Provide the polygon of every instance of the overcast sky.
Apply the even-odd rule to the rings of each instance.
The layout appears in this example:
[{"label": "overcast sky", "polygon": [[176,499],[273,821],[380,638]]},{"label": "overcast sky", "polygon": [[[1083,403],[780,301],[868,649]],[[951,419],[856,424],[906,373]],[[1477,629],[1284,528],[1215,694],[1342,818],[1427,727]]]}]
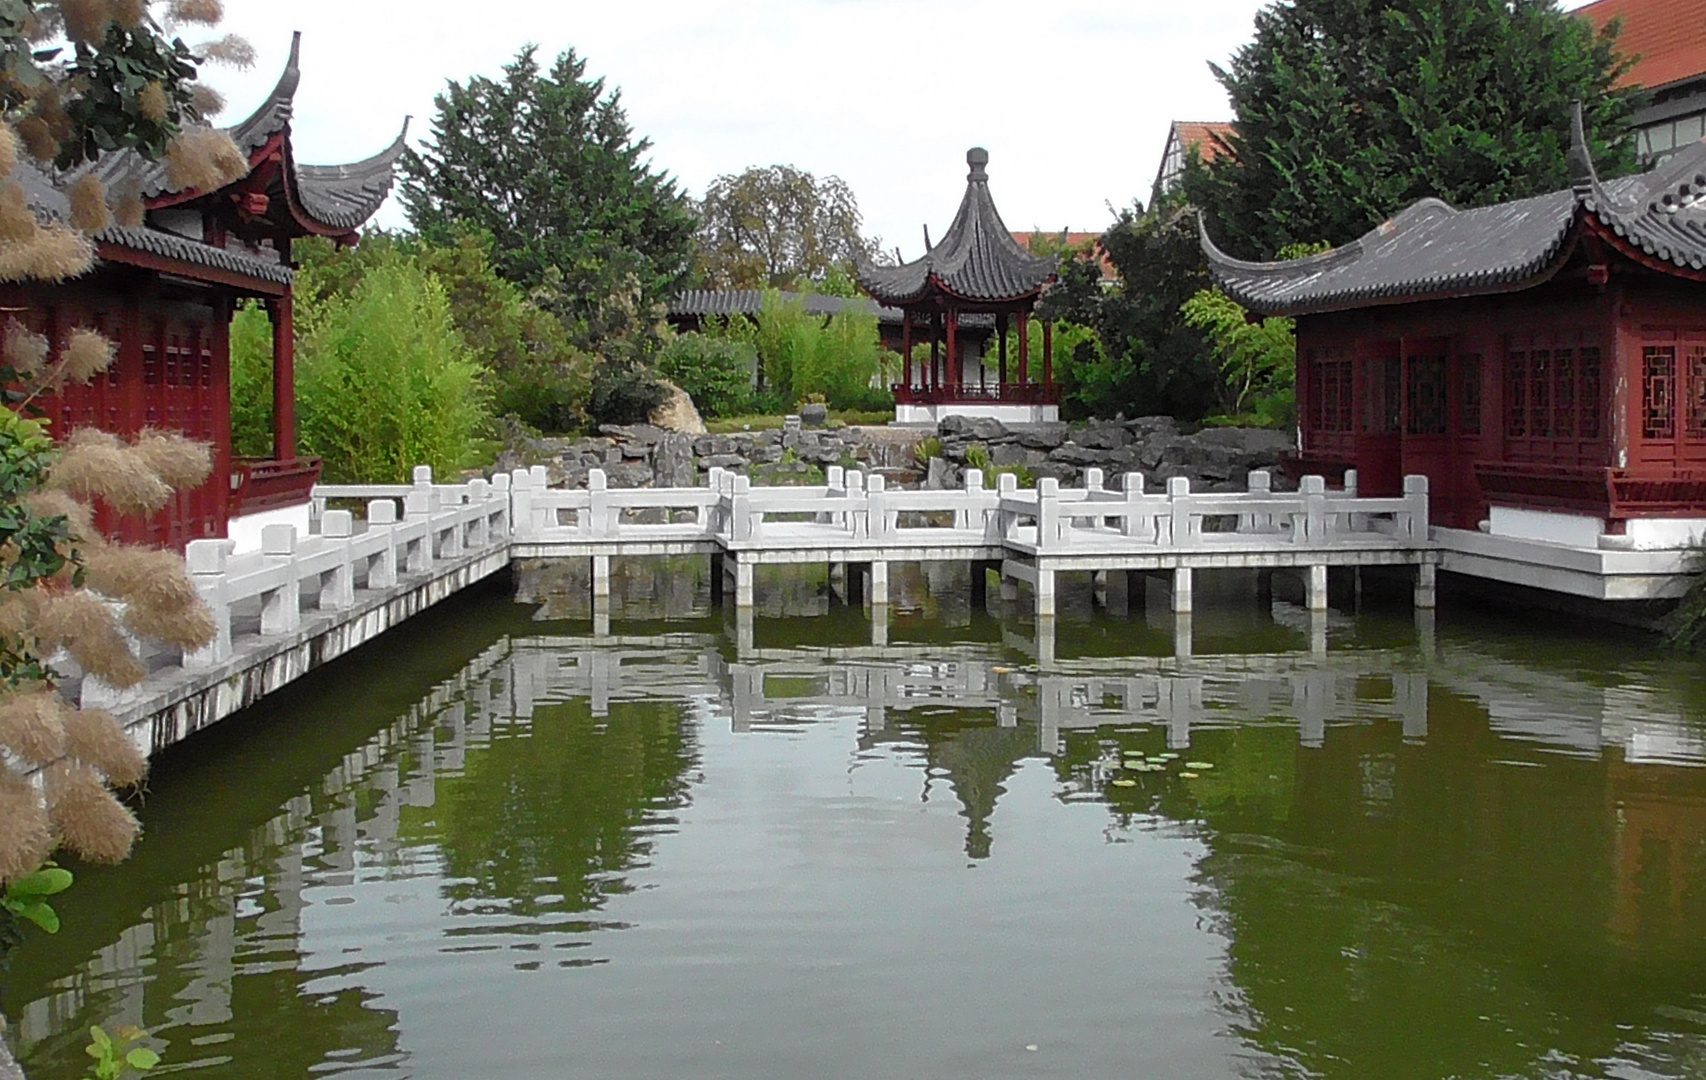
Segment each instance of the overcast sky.
[{"label": "overcast sky", "polygon": [[[210,68],[207,80],[229,97],[224,124],[246,116],[272,87],[284,62],[292,29],[303,31],[302,82],[296,98],[294,141],[304,163],[338,163],[364,157],[389,143],[406,114],[414,116],[411,137],[428,134],[435,94],[450,80],[497,73],[523,43],[536,42],[546,60],[570,46],[587,60],[587,71],[619,89],[634,131],[652,140],[652,161],[696,196],[713,177],[780,162],[846,179],[858,197],[868,230],[910,259],[921,253],[923,223],[938,237],[958,205],[970,145],[988,148],[992,190],[1009,228],[1102,230],[1111,220],[1108,208],[1148,199],[1170,121],[1227,118],[1226,96],[1209,71],[1248,39],[1259,0],[850,0],[483,0],[294,0],[289,4],[228,0],[225,29],[248,37],[260,59],[249,73]],[[395,197],[377,217],[389,228],[407,223]]]}]

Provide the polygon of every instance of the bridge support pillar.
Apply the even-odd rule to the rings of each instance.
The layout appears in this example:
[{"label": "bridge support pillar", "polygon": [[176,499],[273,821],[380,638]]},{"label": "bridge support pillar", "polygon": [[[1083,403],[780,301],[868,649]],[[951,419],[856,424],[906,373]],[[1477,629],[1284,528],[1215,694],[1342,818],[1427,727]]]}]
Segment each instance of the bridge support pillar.
[{"label": "bridge support pillar", "polygon": [[713,606],[721,606],[725,589],[725,558],[721,553],[710,555],[710,590],[711,602]]},{"label": "bridge support pillar", "polygon": [[888,562],[874,561],[869,564],[870,587],[868,593],[868,598],[873,607],[880,605],[886,607],[889,601]]},{"label": "bridge support pillar", "polygon": [[1017,579],[1001,573],[999,593],[1001,600],[1008,602],[1017,600],[1019,592]]},{"label": "bridge support pillar", "polygon": [[1174,656],[1178,659],[1190,659],[1193,653],[1194,638],[1193,615],[1189,612],[1175,612],[1173,624],[1173,638]]},{"label": "bridge support pillar", "polygon": [[1131,582],[1136,572],[1124,570],[1109,570],[1104,572],[1104,609],[1111,614],[1125,617],[1129,615],[1130,605]]},{"label": "bridge support pillar", "polygon": [[737,556],[734,567],[736,599],[736,608],[751,609],[754,605],[754,564]]},{"label": "bridge support pillar", "polygon": [[608,601],[610,594],[610,571],[611,557],[607,555],[593,555],[591,559],[591,594],[596,609],[600,600]]},{"label": "bridge support pillar", "polygon": [[1416,568],[1416,581],[1414,595],[1414,608],[1421,610],[1431,610],[1436,607],[1437,591],[1437,567],[1431,563],[1421,563]]},{"label": "bridge support pillar", "polygon": [[1057,624],[1053,614],[1044,615],[1039,612],[1036,622],[1036,648],[1039,667],[1045,671],[1053,667],[1057,660]]},{"label": "bridge support pillar", "polygon": [[884,604],[873,603],[870,612],[871,626],[870,637],[872,647],[883,648],[889,644],[888,605]]},{"label": "bridge support pillar", "polygon": [[1173,570],[1172,609],[1175,614],[1190,614],[1193,610],[1193,569],[1181,566]]},{"label": "bridge support pillar", "polygon": [[1036,613],[1038,617],[1052,620],[1056,613],[1056,571],[1038,568],[1036,572],[1036,579],[1034,589]]},{"label": "bridge support pillar", "polygon": [[987,609],[987,583],[988,565],[985,561],[973,560],[970,564],[970,577],[969,586],[971,607],[974,611]]},{"label": "bridge support pillar", "polygon": [[1328,568],[1324,565],[1313,565],[1306,568],[1305,582],[1306,608],[1310,611],[1326,611],[1328,607]]}]

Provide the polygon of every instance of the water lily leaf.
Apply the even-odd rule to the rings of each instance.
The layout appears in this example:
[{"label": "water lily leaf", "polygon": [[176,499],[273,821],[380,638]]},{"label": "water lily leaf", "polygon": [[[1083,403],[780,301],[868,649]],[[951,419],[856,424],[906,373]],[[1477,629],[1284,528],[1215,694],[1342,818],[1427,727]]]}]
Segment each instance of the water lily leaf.
[{"label": "water lily leaf", "polygon": [[153,1068],[160,1063],[160,1056],[149,1048],[139,1047],[130,1050],[125,1056],[126,1064],[135,1069],[145,1071]]}]

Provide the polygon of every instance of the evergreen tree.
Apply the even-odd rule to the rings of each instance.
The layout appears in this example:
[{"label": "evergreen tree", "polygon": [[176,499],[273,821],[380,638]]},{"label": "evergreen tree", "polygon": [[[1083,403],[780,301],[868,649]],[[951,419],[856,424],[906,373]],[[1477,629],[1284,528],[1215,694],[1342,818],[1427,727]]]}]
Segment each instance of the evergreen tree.
[{"label": "evergreen tree", "polygon": [[1615,27],[1599,37],[1585,20],[1559,10],[1556,0],[1278,0],[1257,14],[1254,40],[1236,52],[1228,69],[1212,68],[1232,99],[1237,128],[1227,153],[1184,180],[1189,201],[1206,210],[1216,243],[1243,258],[1271,258],[1284,246],[1322,241],[1346,243],[1414,201],[1432,195],[1458,206],[1484,205],[1568,187],[1570,103],[1582,100],[1588,138],[1603,175],[1614,175],[1633,166],[1633,149],[1625,136],[1634,98],[1612,88],[1622,65],[1613,50]]},{"label": "evergreen tree", "polygon": [[585,62],[569,49],[543,74],[529,44],[496,80],[475,76],[438,94],[429,146],[404,158],[402,196],[411,224],[426,239],[449,246],[470,229],[491,237],[497,271],[561,315],[581,344],[623,336],[644,322],[643,313],[669,295],[689,269],[695,220],[673,180],[641,159],[651,143],[634,137],[616,91],[606,92],[603,80],[585,77]]}]

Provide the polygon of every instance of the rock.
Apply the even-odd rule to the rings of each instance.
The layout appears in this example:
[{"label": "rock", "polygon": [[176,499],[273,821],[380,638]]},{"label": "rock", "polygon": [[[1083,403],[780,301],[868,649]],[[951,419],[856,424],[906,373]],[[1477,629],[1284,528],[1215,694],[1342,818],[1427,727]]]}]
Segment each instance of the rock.
[{"label": "rock", "polygon": [[653,459],[654,487],[680,487],[695,486],[697,482],[697,471],[694,465],[693,438],[685,433],[673,433],[666,436],[657,446]]},{"label": "rock", "polygon": [[1105,451],[1084,447],[1071,442],[1054,450],[1048,455],[1049,460],[1083,466],[1101,464],[1109,458]]},{"label": "rock", "polygon": [[649,458],[653,445],[641,442],[626,442],[621,444],[619,449],[624,459],[633,460]]},{"label": "rock", "polygon": [[820,428],[828,421],[828,411],[826,405],[819,403],[810,403],[800,407],[799,417],[804,426],[814,428]]},{"label": "rock", "polygon": [[1050,450],[1060,446],[1066,441],[1068,432],[1067,424],[1062,423],[1017,426],[1011,430],[1014,437],[1021,446],[1035,449]]},{"label": "rock", "polygon": [[648,446],[656,444],[666,433],[663,429],[649,424],[631,425],[622,425],[606,424],[600,426],[599,432],[623,443],[636,443]]},{"label": "rock", "polygon": [[1031,471],[1035,479],[1053,478],[1065,486],[1070,485],[1078,473],[1078,469],[1067,463],[1056,461],[1050,461],[1031,467]]},{"label": "rock", "polygon": [[957,415],[952,415],[941,420],[938,425],[938,434],[942,436],[956,436],[970,434],[973,418]]},{"label": "rock", "polygon": [[608,483],[611,488],[636,488],[652,486],[653,474],[651,467],[643,461],[631,461],[606,469]]},{"label": "rock", "polygon": [[700,461],[701,466],[708,469],[718,467],[727,469],[746,464],[746,458],[741,455],[733,453],[723,453],[703,456]]},{"label": "rock", "polygon": [[1129,434],[1122,425],[1093,425],[1071,435],[1071,441],[1083,447],[1092,449],[1111,450],[1124,446],[1129,440]]},{"label": "rock", "polygon": [[1006,439],[1010,436],[1007,427],[998,419],[987,417],[972,418],[967,432],[975,439],[987,442]]},{"label": "rock", "polygon": [[1144,416],[1125,421],[1125,427],[1140,439],[1151,435],[1164,433],[1177,436],[1179,430],[1177,420],[1170,416]]},{"label": "rock", "polygon": [[933,457],[929,460],[923,487],[932,490],[942,490],[951,486],[951,467],[942,457]]},{"label": "rock", "polygon": [[648,415],[651,424],[666,431],[695,435],[704,434],[707,429],[690,396],[685,391],[666,380],[663,385],[669,392],[669,397]]},{"label": "rock", "polygon": [[992,464],[996,466],[1016,466],[1026,464],[1029,452],[1024,448],[1015,442],[1010,441],[993,446],[990,451]]}]

